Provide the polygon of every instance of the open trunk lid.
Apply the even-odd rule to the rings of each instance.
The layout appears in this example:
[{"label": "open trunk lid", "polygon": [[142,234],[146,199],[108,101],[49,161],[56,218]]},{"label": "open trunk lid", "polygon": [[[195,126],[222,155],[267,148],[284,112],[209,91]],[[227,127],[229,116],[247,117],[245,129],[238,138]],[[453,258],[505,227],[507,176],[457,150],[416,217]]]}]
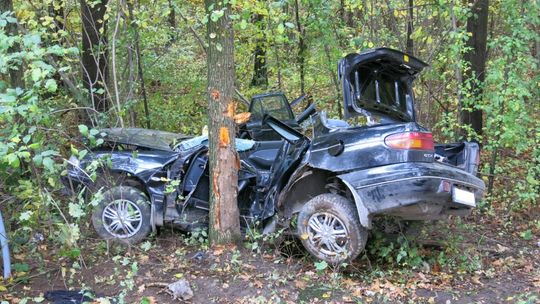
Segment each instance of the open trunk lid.
[{"label": "open trunk lid", "polygon": [[382,122],[415,122],[414,101],[412,83],[418,73],[428,65],[419,59],[399,51],[387,48],[377,48],[360,53],[350,54],[338,62],[338,71],[342,84],[344,100],[344,117],[348,118],[360,115],[366,116],[369,122],[374,120],[374,116],[380,117]]}]

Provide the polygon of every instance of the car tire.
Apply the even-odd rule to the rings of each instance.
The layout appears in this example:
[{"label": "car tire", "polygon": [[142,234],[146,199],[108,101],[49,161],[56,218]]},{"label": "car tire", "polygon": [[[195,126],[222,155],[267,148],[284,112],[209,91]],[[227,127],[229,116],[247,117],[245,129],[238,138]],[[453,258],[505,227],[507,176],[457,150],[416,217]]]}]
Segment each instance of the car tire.
[{"label": "car tire", "polygon": [[356,209],[352,202],[341,196],[334,194],[322,194],[313,198],[304,205],[300,211],[297,223],[298,234],[304,247],[314,257],[319,260],[323,260],[331,264],[335,265],[355,259],[365,248],[368,236],[368,230],[360,224]]},{"label": "car tire", "polygon": [[151,230],[151,205],[145,193],[134,187],[122,186],[116,186],[104,192],[103,197],[94,209],[92,216],[92,222],[95,230],[100,237],[107,240],[111,240],[130,245],[136,244],[146,238]]}]

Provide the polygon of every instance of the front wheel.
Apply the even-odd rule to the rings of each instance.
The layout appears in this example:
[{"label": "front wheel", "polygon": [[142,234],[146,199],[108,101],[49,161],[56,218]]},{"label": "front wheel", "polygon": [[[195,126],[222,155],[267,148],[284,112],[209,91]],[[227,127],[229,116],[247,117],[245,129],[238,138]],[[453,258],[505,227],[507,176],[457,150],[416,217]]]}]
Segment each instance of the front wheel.
[{"label": "front wheel", "polygon": [[331,264],[338,264],[343,262],[350,261],[357,257],[365,247],[367,241],[368,235],[367,229],[361,226],[357,213],[354,206],[350,201],[343,197],[335,194],[322,194],[313,198],[303,206],[298,216],[298,233],[304,246],[311,255],[318,259],[323,260]]},{"label": "front wheel", "polygon": [[150,233],[151,229],[150,217],[151,211],[149,200],[143,192],[133,187],[121,186],[117,186],[108,190],[103,193],[103,198],[95,208],[92,217],[93,226],[100,237],[107,240],[111,239],[126,244],[135,244],[141,241]]}]

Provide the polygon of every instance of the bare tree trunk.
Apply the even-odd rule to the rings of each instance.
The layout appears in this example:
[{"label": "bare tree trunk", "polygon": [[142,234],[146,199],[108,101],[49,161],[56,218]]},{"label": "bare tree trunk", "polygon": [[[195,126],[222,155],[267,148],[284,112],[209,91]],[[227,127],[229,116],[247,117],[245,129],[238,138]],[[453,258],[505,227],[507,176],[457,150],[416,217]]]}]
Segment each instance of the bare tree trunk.
[{"label": "bare tree trunk", "polygon": [[[463,78],[461,64],[460,64],[462,60],[460,55],[458,55],[457,61],[454,67],[454,72],[456,79],[457,84],[456,89],[456,93],[458,101],[458,108],[459,106],[458,112],[461,113],[462,111],[462,103],[463,103],[462,99],[462,94]],[[454,12],[453,8],[451,6],[450,11],[451,11],[450,16],[451,14],[452,27],[453,31],[457,33],[458,30],[457,19]]]},{"label": "bare tree trunk", "polygon": [[[146,127],[150,129],[151,125],[149,109],[146,90],[145,86],[144,75],[142,64],[142,61],[140,49],[140,37],[138,28],[136,24],[132,23],[135,38],[134,41],[137,60],[137,64],[138,76],[141,88],[141,93],[142,93],[144,109],[145,113]],[[128,7],[130,16],[133,16],[133,6],[128,2]],[[170,0],[169,3],[171,5],[171,9],[173,9]]]},{"label": "bare tree trunk", "polygon": [[[55,43],[59,43],[63,45],[65,43],[65,39],[61,37],[61,31],[65,30],[64,6],[63,0],[56,3],[53,1],[48,5],[49,16],[53,18],[54,25],[56,26],[52,29],[57,36],[58,40],[55,41]],[[59,86],[63,86],[63,82],[62,78],[57,70],[53,76],[53,77]],[[61,57],[56,55],[52,55],[56,62],[60,61]]]},{"label": "bare tree trunk", "polygon": [[414,4],[414,0],[409,0],[408,3],[409,3],[408,12],[407,31],[407,35],[406,52],[411,55],[414,55],[414,46],[412,37],[413,29],[414,14],[413,8]]},{"label": "bare tree trunk", "polygon": [[169,27],[171,28],[169,42],[175,42],[177,37],[176,30],[177,25],[176,20],[176,15],[175,8],[173,4],[172,0],[168,0],[169,10],[168,19]]},{"label": "bare tree trunk", "polygon": [[[21,65],[17,67],[17,70],[13,69],[9,69],[10,79],[10,84],[12,88],[21,87],[19,88],[24,88],[24,81],[23,77],[24,73],[24,67]],[[0,13],[4,12],[9,11],[13,12],[13,4],[12,0],[0,0]],[[14,36],[18,34],[17,25],[14,23],[8,23],[5,28],[5,29],[10,35]],[[18,44],[14,44],[8,51],[10,53],[15,53],[20,51],[20,48]]]},{"label": "bare tree trunk", "polygon": [[266,87],[268,84],[268,75],[266,61],[266,37],[264,21],[264,16],[260,14],[255,14],[253,19],[256,26],[259,32],[262,33],[262,38],[257,38],[256,46],[254,52],[254,74],[251,82],[251,86],[262,86]]},{"label": "bare tree trunk", "polygon": [[117,0],[117,14],[115,22],[115,25],[112,37],[112,63],[112,77],[113,75],[112,85],[115,95],[115,99],[117,110],[118,115],[117,116],[120,127],[124,127],[123,119],[121,113],[121,102],[120,91],[118,86],[119,82],[117,76],[116,51],[117,34],[118,34],[120,22],[122,11],[122,0]]},{"label": "bare tree trunk", "polygon": [[336,97],[336,101],[338,105],[338,111],[339,119],[343,119],[343,113],[341,97],[338,79],[336,72],[333,67],[333,63],[336,62],[331,58],[329,46],[325,44],[324,47],[325,53],[327,60],[327,65],[329,68],[329,73],[330,71],[332,77],[331,78],[335,89]]},{"label": "bare tree trunk", "polygon": [[[474,103],[478,103],[481,99],[482,95],[482,87],[485,77],[485,70],[487,55],[488,14],[489,4],[489,0],[469,0],[473,4],[472,11],[473,14],[467,19],[467,31],[472,34],[466,45],[471,49],[464,54],[464,60],[470,64],[470,69],[465,72],[465,80],[471,83],[471,91]],[[461,120],[462,125],[470,125],[477,135],[481,135],[483,123],[482,110],[478,109],[471,109],[475,104],[469,104],[462,107]]]},{"label": "bare tree trunk", "polygon": [[107,21],[103,18],[107,8],[107,4],[108,0],[103,0],[89,5],[86,0],[80,0],[82,24],[82,62],[83,70],[82,75],[84,87],[89,93],[93,108],[99,112],[105,112],[109,110],[110,106],[110,101],[106,93],[106,85],[108,78],[108,57],[106,31],[107,29]]},{"label": "bare tree trunk", "polygon": [[[232,23],[229,17],[231,9],[230,4],[224,4],[220,1],[212,0],[205,0],[206,9],[209,19],[207,26],[208,55],[207,59],[208,79],[209,125],[210,204],[210,218],[209,237],[211,245],[235,242],[240,238],[239,212],[237,202],[239,159],[235,147],[235,126],[233,118],[235,114],[236,102],[232,99],[235,92],[234,41]],[[215,22],[211,17],[214,12],[224,12]]]},{"label": "bare tree trunk", "polygon": [[297,60],[299,64],[300,82],[300,86],[301,94],[305,94],[305,54],[306,50],[305,39],[305,30],[300,21],[299,14],[299,4],[298,0],[295,0],[295,16],[298,34],[299,36]]}]

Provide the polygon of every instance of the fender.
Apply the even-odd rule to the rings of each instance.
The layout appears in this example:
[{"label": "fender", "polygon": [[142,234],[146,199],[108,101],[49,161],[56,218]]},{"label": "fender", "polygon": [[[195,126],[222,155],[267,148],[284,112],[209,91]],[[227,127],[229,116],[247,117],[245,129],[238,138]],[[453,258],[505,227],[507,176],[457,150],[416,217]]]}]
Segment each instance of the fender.
[{"label": "fender", "polygon": [[341,177],[339,175],[338,177],[348,189],[352,195],[354,199],[354,202],[356,206],[360,222],[361,225],[368,229],[372,229],[372,222],[370,217],[370,213],[360,197],[357,192],[351,184]]}]

